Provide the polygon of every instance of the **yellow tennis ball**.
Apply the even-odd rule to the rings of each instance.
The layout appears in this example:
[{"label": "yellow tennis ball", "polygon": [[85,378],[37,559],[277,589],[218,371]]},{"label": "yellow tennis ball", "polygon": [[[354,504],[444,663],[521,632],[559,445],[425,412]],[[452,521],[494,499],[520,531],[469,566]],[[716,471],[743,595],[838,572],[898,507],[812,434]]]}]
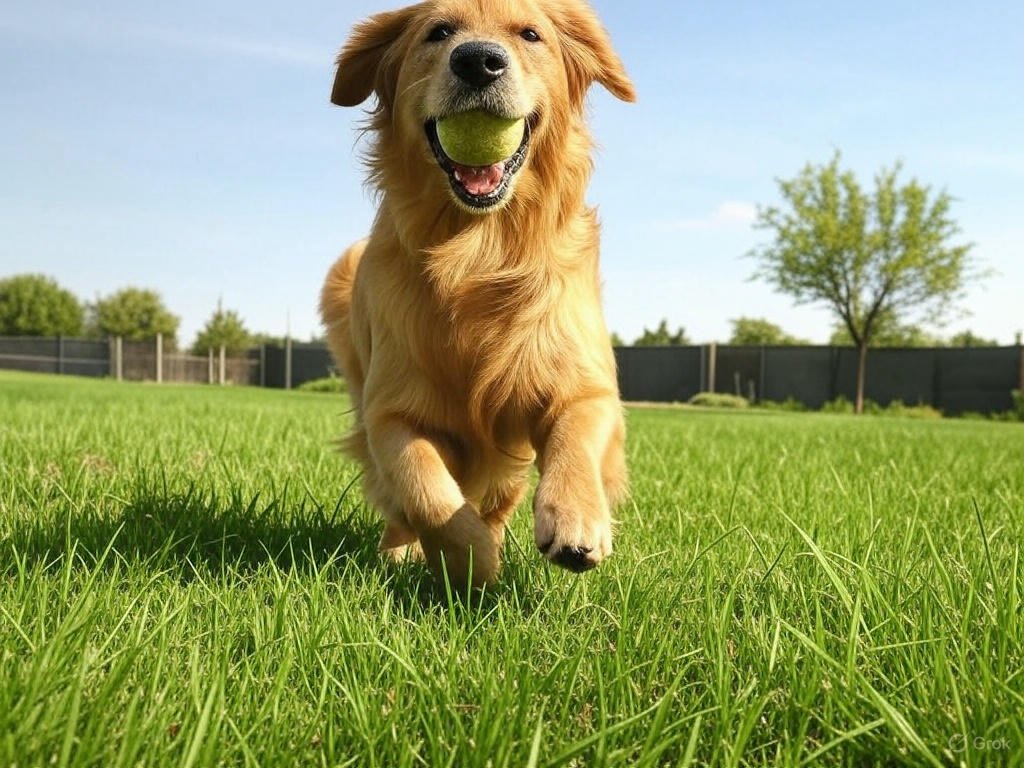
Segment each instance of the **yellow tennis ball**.
[{"label": "yellow tennis ball", "polygon": [[490,166],[510,158],[522,144],[524,133],[524,118],[509,119],[481,110],[473,110],[437,120],[437,134],[442,148],[449,158],[457,164],[474,167]]}]

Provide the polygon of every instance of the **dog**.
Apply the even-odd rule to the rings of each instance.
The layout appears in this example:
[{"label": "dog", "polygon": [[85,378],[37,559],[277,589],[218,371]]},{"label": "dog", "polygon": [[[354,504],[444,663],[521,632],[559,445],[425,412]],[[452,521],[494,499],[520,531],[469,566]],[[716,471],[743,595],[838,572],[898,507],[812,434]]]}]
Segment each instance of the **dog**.
[{"label": "dog", "polygon": [[[379,549],[392,558],[423,557],[438,575],[445,569],[453,583],[478,587],[497,579],[506,523],[526,494],[531,464],[540,472],[533,502],[535,545],[549,561],[578,573],[595,567],[612,552],[612,509],[626,496],[625,427],[613,353],[600,302],[597,215],[583,200],[592,168],[592,142],[584,121],[586,92],[595,82],[623,101],[635,101],[634,87],[594,11],[582,0],[428,0],[400,10],[380,13],[357,25],[339,54],[331,101],[349,108],[376,97],[365,128],[373,140],[366,159],[379,207],[370,236],[347,250],[329,271],[319,304],[330,349],[348,383],[356,420],[344,447],[362,466],[364,495],[386,521]],[[437,138],[437,119],[468,110],[484,110],[506,118],[525,118],[522,143],[511,158],[487,168],[463,168],[447,157]]]}]

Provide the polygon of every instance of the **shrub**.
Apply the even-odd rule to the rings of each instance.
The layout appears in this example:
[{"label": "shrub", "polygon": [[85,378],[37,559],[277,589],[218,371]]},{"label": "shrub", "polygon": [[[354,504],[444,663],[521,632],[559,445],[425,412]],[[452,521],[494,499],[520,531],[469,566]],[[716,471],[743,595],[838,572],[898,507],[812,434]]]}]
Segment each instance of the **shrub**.
[{"label": "shrub", "polygon": [[929,405],[920,403],[915,406],[907,406],[901,399],[895,399],[884,410],[880,409],[878,415],[883,415],[903,418],[926,419],[942,419],[942,412]]},{"label": "shrub", "polygon": [[807,405],[791,396],[783,401],[777,401],[763,400],[758,403],[758,407],[768,410],[792,412],[805,412],[809,410]]},{"label": "shrub", "polygon": [[745,398],[736,395],[721,393],[701,392],[694,396],[688,401],[690,405],[715,408],[745,408],[749,407],[749,401]]},{"label": "shrub", "polygon": [[975,411],[966,411],[959,414],[959,418],[971,421],[984,421],[988,419],[988,415]]},{"label": "shrub", "polygon": [[821,408],[821,412],[825,413],[840,414],[854,414],[854,403],[842,395],[840,395],[833,400],[824,403]]},{"label": "shrub", "polygon": [[311,380],[304,383],[297,387],[297,391],[328,394],[344,394],[347,390],[345,380],[339,376],[332,375],[327,377]]}]

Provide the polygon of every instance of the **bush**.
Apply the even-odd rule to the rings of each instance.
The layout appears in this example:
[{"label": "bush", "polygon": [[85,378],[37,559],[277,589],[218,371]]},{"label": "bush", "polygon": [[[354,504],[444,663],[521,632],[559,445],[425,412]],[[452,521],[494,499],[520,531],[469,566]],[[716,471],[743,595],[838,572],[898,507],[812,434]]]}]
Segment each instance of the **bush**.
[{"label": "bush", "polygon": [[942,412],[929,405],[919,403],[917,406],[908,406],[904,404],[902,400],[897,399],[891,402],[884,410],[880,410],[879,415],[918,419],[942,419]]},{"label": "bush", "polygon": [[745,408],[749,407],[749,401],[745,398],[736,395],[721,393],[701,392],[694,396],[688,401],[690,405],[714,408]]},{"label": "bush", "polygon": [[988,420],[989,417],[985,414],[975,411],[966,411],[959,414],[960,419],[972,421],[983,421]]},{"label": "bush", "polygon": [[784,401],[775,401],[765,400],[758,403],[758,407],[766,410],[792,412],[805,412],[809,410],[808,406],[791,396]]},{"label": "bush", "polygon": [[853,414],[855,410],[853,401],[848,400],[844,395],[840,395],[833,400],[825,403],[821,406],[821,412],[835,414]]},{"label": "bush", "polygon": [[1015,390],[1011,392],[1014,404],[1013,413],[1017,421],[1024,421],[1024,390]]},{"label": "bush", "polygon": [[327,377],[311,380],[302,384],[297,387],[297,391],[327,394],[344,394],[347,390],[345,380],[339,376],[332,375]]}]

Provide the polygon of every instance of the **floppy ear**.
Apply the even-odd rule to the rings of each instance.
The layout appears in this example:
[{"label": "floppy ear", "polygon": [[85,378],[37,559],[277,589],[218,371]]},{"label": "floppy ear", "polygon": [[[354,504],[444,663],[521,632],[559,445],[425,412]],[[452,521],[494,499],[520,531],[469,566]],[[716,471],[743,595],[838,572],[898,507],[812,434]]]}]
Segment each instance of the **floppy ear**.
[{"label": "floppy ear", "polygon": [[582,106],[586,92],[593,82],[597,82],[622,101],[633,102],[636,98],[634,87],[611,43],[610,37],[591,8],[579,0],[555,0],[549,4],[552,8],[552,17],[560,34],[563,57],[568,75],[570,93],[575,104]]},{"label": "floppy ear", "polygon": [[391,48],[418,10],[418,6],[411,6],[404,9],[376,14],[356,26],[337,58],[337,69],[331,96],[332,103],[341,106],[355,106],[364,102],[375,90],[381,103],[389,103],[394,91],[397,74],[394,67],[398,62],[391,61],[389,66],[384,66]]}]

